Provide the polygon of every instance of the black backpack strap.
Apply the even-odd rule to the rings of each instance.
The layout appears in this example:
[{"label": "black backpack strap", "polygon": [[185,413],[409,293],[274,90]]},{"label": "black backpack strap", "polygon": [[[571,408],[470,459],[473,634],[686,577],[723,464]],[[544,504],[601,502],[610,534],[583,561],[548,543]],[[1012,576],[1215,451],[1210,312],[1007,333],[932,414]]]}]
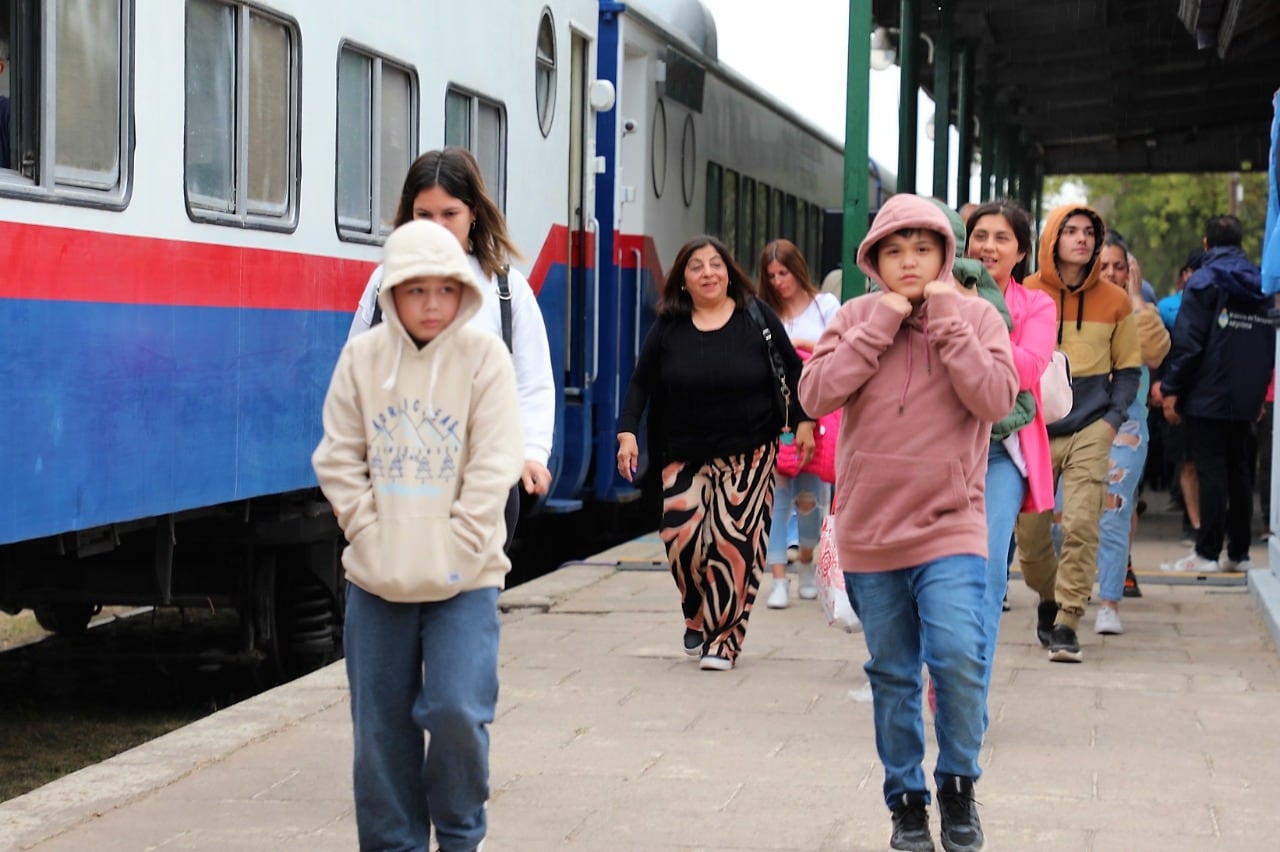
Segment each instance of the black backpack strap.
[{"label": "black backpack strap", "polygon": [[510,352],[513,352],[512,323],[512,298],[508,278],[509,266],[504,265],[497,278],[497,286],[498,290],[502,339]]},{"label": "black backpack strap", "polygon": [[771,330],[760,309],[756,298],[748,296],[747,303],[747,311],[752,320],[760,327],[772,370],[778,382],[775,392],[777,402],[781,411],[783,422],[782,431],[790,431],[791,415],[791,393],[784,364],[773,342]]}]

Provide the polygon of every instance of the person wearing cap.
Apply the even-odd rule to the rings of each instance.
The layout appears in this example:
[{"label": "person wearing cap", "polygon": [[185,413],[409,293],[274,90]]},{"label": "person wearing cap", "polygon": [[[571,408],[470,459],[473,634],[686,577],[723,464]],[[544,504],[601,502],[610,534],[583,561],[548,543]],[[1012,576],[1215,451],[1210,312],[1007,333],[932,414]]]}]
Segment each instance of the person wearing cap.
[{"label": "person wearing cap", "polygon": [[[485,297],[459,242],[444,226],[416,219],[398,227],[386,240],[379,301],[385,321],[347,342],[340,355],[323,406],[323,438],[311,457],[317,477],[348,542],[341,558],[348,583],[344,635],[354,734],[354,792],[360,849],[474,850],[484,840],[489,789],[489,725],[494,719],[498,688],[498,595],[511,564],[504,552],[504,506],[524,464],[514,367],[501,338],[468,324]],[[428,847],[431,827],[437,843]]]},{"label": "person wearing cap", "polygon": [[827,325],[802,373],[798,392],[804,409],[815,417],[842,408],[837,458],[835,538],[853,609],[862,621],[870,660],[863,666],[871,683],[877,752],[885,770],[883,796],[892,816],[892,849],[933,849],[928,823],[929,792],[922,761],[925,752],[921,669],[926,664],[937,695],[937,761],[934,771],[944,847],[981,850],[984,840],[974,797],[984,725],[984,600],[988,548],[984,493],[991,428],[1014,408],[1019,382],[1006,325],[996,308],[984,299],[962,297],[952,279],[957,240],[947,216],[930,200],[901,193],[885,202],[857,253],[857,264],[881,289],[846,302]]}]

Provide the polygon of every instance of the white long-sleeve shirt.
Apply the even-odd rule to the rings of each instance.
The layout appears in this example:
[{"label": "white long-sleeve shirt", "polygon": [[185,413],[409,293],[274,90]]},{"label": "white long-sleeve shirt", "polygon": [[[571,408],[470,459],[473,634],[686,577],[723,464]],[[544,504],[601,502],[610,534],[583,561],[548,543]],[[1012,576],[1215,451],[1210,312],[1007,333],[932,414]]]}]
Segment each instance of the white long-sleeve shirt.
[{"label": "white long-sleeve shirt", "polygon": [[[524,458],[547,466],[554,438],[555,420],[555,386],[545,325],[533,291],[524,275],[513,268],[507,274],[512,303],[512,357],[515,370],[521,420],[525,441]],[[476,280],[483,282],[484,302],[479,312],[467,324],[501,337],[501,316],[496,276],[485,276],[476,257],[468,255]],[[349,338],[368,330],[372,324],[377,295],[382,279],[382,268],[380,264],[370,276],[353,317]]]}]

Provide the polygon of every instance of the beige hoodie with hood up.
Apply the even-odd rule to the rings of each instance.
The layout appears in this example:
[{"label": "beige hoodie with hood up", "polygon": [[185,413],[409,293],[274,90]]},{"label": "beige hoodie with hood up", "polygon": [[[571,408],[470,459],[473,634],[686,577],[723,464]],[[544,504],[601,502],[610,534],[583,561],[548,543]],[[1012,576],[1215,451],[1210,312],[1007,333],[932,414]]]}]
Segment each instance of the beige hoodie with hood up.
[{"label": "beige hoodie with hood up", "polygon": [[[440,225],[421,220],[402,225],[387,238],[380,301],[385,322],[347,342],[339,357],[323,407],[324,436],[311,458],[320,486],[334,508],[348,543],[342,556],[347,579],[368,592],[392,602],[437,602],[475,588],[502,587],[511,563],[503,551],[505,502],[523,467],[523,446],[513,366],[500,338],[466,324],[480,308],[483,296],[457,239]],[[458,315],[420,350],[396,315],[394,288],[427,274],[448,277],[463,285]]]}]

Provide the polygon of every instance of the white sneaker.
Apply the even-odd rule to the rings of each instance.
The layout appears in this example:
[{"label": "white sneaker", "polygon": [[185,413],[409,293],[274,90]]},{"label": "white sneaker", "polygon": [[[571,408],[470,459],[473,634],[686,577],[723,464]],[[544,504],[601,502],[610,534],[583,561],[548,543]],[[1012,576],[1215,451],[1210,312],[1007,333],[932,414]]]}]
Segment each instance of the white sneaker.
[{"label": "white sneaker", "polygon": [[812,563],[797,563],[797,571],[799,580],[798,589],[798,595],[801,599],[808,600],[812,600],[817,598],[818,592],[815,576],[815,569]]},{"label": "white sneaker", "polygon": [[1095,623],[1095,633],[1101,635],[1119,635],[1124,633],[1124,628],[1118,614],[1118,610],[1111,607],[1100,606],[1097,611]]},{"label": "white sneaker", "polygon": [[729,671],[733,669],[735,661],[718,655],[704,655],[700,661],[700,669],[712,671]]},{"label": "white sneaker", "polygon": [[1224,572],[1246,572],[1250,570],[1251,566],[1248,556],[1240,560],[1235,560],[1228,558],[1220,560],[1220,570]]},{"label": "white sneaker", "polygon": [[1218,573],[1221,569],[1217,561],[1206,559],[1194,552],[1171,563],[1162,563],[1159,568],[1163,571],[1185,573]]},{"label": "white sneaker", "polygon": [[772,590],[767,600],[767,604],[768,608],[777,609],[784,609],[788,607],[789,603],[789,579],[785,578],[774,578]]}]

